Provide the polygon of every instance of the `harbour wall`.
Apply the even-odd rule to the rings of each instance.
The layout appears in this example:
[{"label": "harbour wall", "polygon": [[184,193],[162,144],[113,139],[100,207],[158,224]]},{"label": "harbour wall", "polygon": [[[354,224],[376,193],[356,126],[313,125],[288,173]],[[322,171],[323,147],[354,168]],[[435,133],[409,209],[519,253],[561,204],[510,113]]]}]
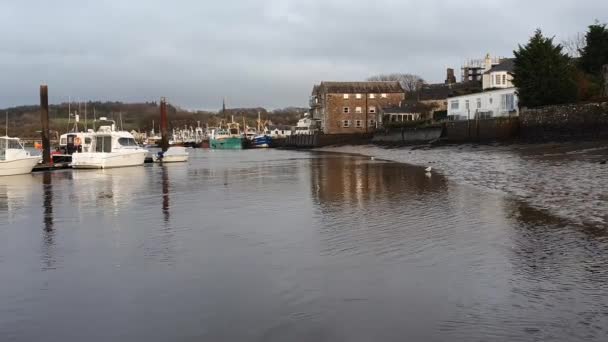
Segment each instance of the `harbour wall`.
[{"label": "harbour wall", "polygon": [[296,135],[292,135],[286,138],[280,147],[291,148],[315,148],[336,145],[353,145],[370,143],[369,142],[374,134],[369,133],[365,133],[361,134],[326,134]]},{"label": "harbour wall", "polygon": [[497,118],[457,121],[451,121],[444,124],[445,130],[444,139],[449,142],[474,142],[497,141],[505,141],[514,139],[519,135],[520,123],[518,117],[509,117],[507,118]]},{"label": "harbour wall", "polygon": [[538,141],[558,140],[569,139],[608,138],[608,102],[601,102],[597,103],[575,104],[548,106],[530,109],[521,109],[520,114],[521,131],[520,135],[523,140]]},{"label": "harbour wall", "polygon": [[423,142],[427,142],[439,139],[441,137],[443,129],[442,127],[429,127],[425,128],[396,128],[377,131],[374,135],[372,142],[381,145],[385,144],[388,145],[397,144],[395,145],[404,144],[410,144]]}]

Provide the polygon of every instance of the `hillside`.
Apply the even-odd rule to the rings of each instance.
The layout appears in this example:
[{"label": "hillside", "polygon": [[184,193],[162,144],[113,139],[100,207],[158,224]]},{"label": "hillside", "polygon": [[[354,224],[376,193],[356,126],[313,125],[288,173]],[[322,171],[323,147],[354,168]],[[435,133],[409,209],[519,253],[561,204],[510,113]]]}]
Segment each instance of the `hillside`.
[{"label": "hillside", "polygon": [[[237,108],[227,109],[224,116],[217,112],[201,111],[190,111],[169,105],[168,115],[170,128],[187,126],[196,126],[199,121],[201,125],[217,126],[223,118],[230,120],[233,115],[235,121],[242,123],[244,116],[248,125],[255,126],[259,111],[263,120],[271,120],[274,125],[295,125],[297,121],[307,109],[294,107],[269,111],[264,108]],[[86,118],[88,128],[92,128],[94,118],[107,117],[115,120],[120,125],[126,130],[147,131],[151,130],[153,121],[158,131],[159,119],[159,106],[157,102],[135,103],[107,102],[87,102],[86,107]],[[38,138],[41,125],[40,120],[40,106],[20,106],[0,110],[2,114],[8,112],[9,118],[9,135],[24,138]],[[80,129],[84,129],[85,121],[85,105],[72,104],[71,108],[65,103],[49,106],[50,127],[52,131],[56,131],[62,134],[74,126],[74,118],[68,119],[68,113],[70,108],[72,113],[79,113],[80,119]],[[4,122],[5,115],[0,115],[0,134],[4,135]]]}]

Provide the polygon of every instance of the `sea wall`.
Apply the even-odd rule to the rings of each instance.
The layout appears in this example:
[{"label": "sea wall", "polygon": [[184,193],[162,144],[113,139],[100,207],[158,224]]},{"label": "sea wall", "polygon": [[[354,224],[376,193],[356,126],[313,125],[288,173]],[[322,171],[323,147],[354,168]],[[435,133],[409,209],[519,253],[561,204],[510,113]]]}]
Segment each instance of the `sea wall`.
[{"label": "sea wall", "polygon": [[323,134],[301,135],[292,135],[286,138],[282,147],[291,148],[315,148],[336,145],[353,145],[369,143],[372,137],[372,133],[364,133],[362,134]]},{"label": "sea wall", "polygon": [[376,144],[409,144],[423,142],[429,142],[440,138],[442,134],[442,127],[429,127],[427,128],[397,128],[384,130],[376,132],[373,137],[372,142]]},{"label": "sea wall", "polygon": [[603,102],[599,103],[575,104],[542,107],[531,109],[524,109],[520,112],[521,132],[521,138],[525,140],[540,141],[569,139],[584,138],[608,138],[608,102]]},{"label": "sea wall", "polygon": [[455,121],[445,122],[445,140],[452,142],[467,142],[502,141],[514,139],[519,135],[519,121],[517,117],[511,117],[509,118],[498,118],[471,120]]}]

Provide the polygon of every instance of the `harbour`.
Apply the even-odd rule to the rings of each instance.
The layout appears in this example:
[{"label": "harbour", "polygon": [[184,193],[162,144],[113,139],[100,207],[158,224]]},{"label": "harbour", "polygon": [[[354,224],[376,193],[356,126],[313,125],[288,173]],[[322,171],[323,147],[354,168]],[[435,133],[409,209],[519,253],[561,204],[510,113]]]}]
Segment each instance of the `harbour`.
[{"label": "harbour", "polygon": [[434,172],[429,178],[422,168],[356,155],[275,150],[241,151],[194,149],[188,163],[183,163],[100,170],[66,170],[0,178],[0,278],[4,280],[0,292],[0,335],[8,341],[44,339],[48,341],[82,340],[99,341],[126,339],[137,341],[162,341],[179,339],[284,341],[289,340],[484,340],[603,340],[608,323],[606,255],[608,241],[605,231],[587,230],[533,208],[510,196],[462,185]]}]

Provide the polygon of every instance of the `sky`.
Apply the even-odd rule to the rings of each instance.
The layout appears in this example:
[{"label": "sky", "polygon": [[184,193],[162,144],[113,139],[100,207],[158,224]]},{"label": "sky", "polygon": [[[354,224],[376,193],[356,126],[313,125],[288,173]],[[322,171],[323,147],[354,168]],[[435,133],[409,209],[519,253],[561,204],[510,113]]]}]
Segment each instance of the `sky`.
[{"label": "sky", "polygon": [[0,0],[0,108],[18,105],[39,103],[39,84],[48,84],[51,103],[73,100],[105,100],[131,102],[156,101],[163,95],[173,104],[183,108],[217,110],[225,97],[228,107],[267,107],[306,106],[313,85],[322,81],[359,81],[375,74],[396,72],[417,74],[430,83],[443,82],[447,67],[459,69],[465,60],[482,57],[486,54],[509,57],[519,44],[524,44],[537,28],[559,41],[585,31],[593,21],[608,22],[608,0],[512,0],[508,1],[488,0],[225,0],[221,1],[187,0],[160,1],[154,0]]}]

